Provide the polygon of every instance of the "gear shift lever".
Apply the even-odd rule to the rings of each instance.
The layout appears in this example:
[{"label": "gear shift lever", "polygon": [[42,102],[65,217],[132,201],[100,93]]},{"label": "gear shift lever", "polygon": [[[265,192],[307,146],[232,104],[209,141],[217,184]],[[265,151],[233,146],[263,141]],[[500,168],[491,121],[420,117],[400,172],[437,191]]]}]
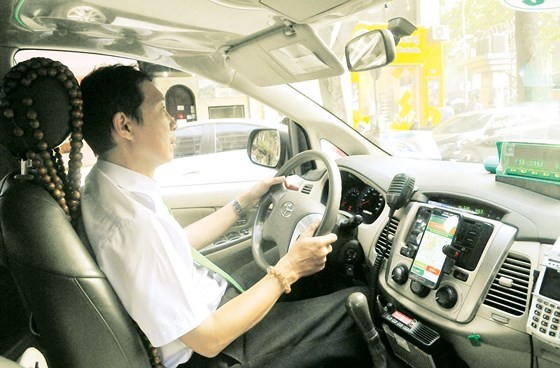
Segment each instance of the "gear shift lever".
[{"label": "gear shift lever", "polygon": [[363,334],[365,339],[373,361],[376,368],[387,368],[387,353],[385,347],[380,339],[379,333],[377,331],[374,327],[371,317],[366,296],[360,292],[354,292],[347,297],[346,304],[346,309],[357,325]]}]

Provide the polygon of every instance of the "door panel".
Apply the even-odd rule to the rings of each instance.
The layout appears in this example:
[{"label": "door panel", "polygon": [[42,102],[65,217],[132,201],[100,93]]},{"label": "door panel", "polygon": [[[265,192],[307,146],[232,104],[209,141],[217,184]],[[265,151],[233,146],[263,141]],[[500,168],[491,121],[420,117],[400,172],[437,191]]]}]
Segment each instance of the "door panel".
[{"label": "door panel", "polygon": [[216,211],[216,208],[177,208],[172,210],[172,214],[182,227],[185,227],[203,218]]},{"label": "door panel", "polygon": [[[254,185],[257,181],[246,181],[215,184],[166,187],[162,188],[164,199],[176,219],[184,227],[228,204],[233,199]],[[230,272],[242,265],[252,260],[251,245],[251,236],[256,208],[248,212],[248,216],[240,220],[233,226],[218,240],[202,249],[202,253],[206,255],[213,261]]]}]

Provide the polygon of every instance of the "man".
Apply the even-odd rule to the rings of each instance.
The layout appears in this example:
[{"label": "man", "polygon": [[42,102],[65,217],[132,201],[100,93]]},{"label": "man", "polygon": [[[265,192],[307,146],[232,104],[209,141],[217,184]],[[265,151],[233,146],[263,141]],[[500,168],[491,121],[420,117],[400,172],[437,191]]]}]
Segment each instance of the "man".
[{"label": "man", "polygon": [[165,367],[173,368],[187,361],[195,353],[189,364],[212,366],[216,356],[233,364],[256,366],[311,367],[323,364],[324,359],[353,358],[357,362],[367,361],[367,353],[358,331],[344,311],[344,301],[350,290],[311,300],[275,303],[301,277],[313,274],[323,269],[337,235],[312,236],[316,226],[308,229],[284,257],[271,270],[252,285],[249,279],[239,281],[249,288],[233,298],[225,297],[227,281],[194,262],[191,248],[199,249],[219,238],[238,219],[237,210],[254,206],[272,185],[283,183],[284,178],[265,179],[221,209],[184,229],[175,221],[164,204],[158,187],[152,178],[156,167],[173,159],[175,121],[167,112],[163,96],[152,82],[150,76],[132,66],[114,65],[97,69],[84,78],[82,85],[84,120],[84,138],[99,158],[86,180],[82,198],[82,212],[87,234],[99,263],[128,312],[153,344],[160,348]]}]

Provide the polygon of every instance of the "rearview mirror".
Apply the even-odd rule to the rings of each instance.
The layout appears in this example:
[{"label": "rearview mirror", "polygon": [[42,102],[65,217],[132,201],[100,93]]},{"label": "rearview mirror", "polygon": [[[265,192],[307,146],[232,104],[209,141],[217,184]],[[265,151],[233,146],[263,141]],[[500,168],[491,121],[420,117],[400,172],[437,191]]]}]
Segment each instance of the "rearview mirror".
[{"label": "rearview mirror", "polygon": [[349,41],[345,48],[345,53],[348,70],[352,72],[360,72],[382,67],[389,64],[394,61],[396,54],[395,42],[392,34],[389,30],[383,29],[376,29],[360,35]]},{"label": "rearview mirror", "polygon": [[273,168],[277,168],[284,164],[285,158],[286,144],[284,144],[281,136],[281,132],[275,129],[256,129],[251,132],[249,137],[248,154],[249,157],[252,162],[258,165]]}]

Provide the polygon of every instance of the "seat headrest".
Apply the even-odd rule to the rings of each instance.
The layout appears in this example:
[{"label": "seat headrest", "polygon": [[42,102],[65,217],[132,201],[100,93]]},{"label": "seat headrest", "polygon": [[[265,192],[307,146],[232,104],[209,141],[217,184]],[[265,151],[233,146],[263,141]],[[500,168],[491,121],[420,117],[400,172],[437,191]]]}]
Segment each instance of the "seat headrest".
[{"label": "seat headrest", "polygon": [[[0,100],[0,144],[4,145],[13,155],[26,162],[19,177],[30,179],[35,178],[47,189],[74,223],[77,219],[80,195],[82,155],[83,137],[82,130],[83,120],[81,92],[77,81],[73,74],[65,65],[47,58],[37,57],[19,63],[10,70],[3,79]],[[70,148],[68,170],[66,170],[59,146],[70,135]]]},{"label": "seat headrest", "polygon": [[0,144],[4,145],[14,156],[25,159],[28,151],[38,152],[49,150],[58,146],[68,137],[72,130],[73,124],[81,124],[81,94],[78,83],[74,75],[65,65],[47,58],[41,58],[37,57],[21,62],[12,68],[5,76],[2,81],[2,93],[0,97]]}]

